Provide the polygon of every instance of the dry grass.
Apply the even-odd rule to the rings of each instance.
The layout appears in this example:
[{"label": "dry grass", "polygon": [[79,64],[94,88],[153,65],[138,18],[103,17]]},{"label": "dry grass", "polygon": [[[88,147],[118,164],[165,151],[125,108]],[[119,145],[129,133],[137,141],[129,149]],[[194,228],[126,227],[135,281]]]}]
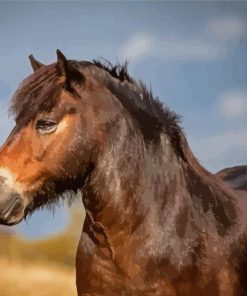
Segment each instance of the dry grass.
[{"label": "dry grass", "polygon": [[75,274],[73,268],[60,267],[47,265],[43,265],[22,263],[11,263],[7,260],[1,259],[0,262],[1,269],[0,280],[0,296],[47,296],[71,296],[76,295]]},{"label": "dry grass", "polygon": [[83,216],[82,212],[79,208],[77,211],[72,211],[71,222],[69,226],[64,232],[43,240],[31,241],[24,240],[17,235],[6,232],[0,231],[0,296],[76,296],[75,267],[75,258],[77,246],[81,232]]}]

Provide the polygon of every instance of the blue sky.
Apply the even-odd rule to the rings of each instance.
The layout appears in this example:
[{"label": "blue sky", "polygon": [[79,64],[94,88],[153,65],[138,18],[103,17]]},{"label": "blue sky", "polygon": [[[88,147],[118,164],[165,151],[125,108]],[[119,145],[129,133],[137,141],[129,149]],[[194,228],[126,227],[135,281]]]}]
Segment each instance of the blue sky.
[{"label": "blue sky", "polygon": [[[214,172],[228,166],[247,163],[247,6],[247,2],[134,2],[70,2],[0,2],[0,129],[0,142],[3,143],[13,124],[7,113],[8,101],[22,79],[32,72],[27,57],[32,52],[42,63],[51,63],[55,61],[55,49],[60,48],[69,59],[89,60],[99,57],[104,57],[112,62],[129,60],[130,64],[129,69],[132,76],[145,82],[162,101],[183,117],[182,124],[192,149],[197,157],[206,168]],[[19,232],[32,237],[50,234],[64,227],[68,222],[66,210],[58,209],[54,216],[50,213],[45,212],[34,215],[27,224],[23,223],[18,228]],[[43,226],[41,221],[46,221]]]}]

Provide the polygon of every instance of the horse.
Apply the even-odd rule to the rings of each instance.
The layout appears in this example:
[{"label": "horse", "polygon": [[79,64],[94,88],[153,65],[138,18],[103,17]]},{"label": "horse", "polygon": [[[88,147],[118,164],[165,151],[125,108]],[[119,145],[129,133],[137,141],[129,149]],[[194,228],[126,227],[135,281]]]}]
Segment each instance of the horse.
[{"label": "horse", "polygon": [[57,61],[48,65],[42,64],[31,55],[30,59],[34,72],[22,82],[12,98],[10,108],[16,124],[0,151],[0,224],[15,225],[38,208],[53,205],[73,191],[81,193],[86,214],[76,256],[76,282],[78,296],[120,295],[193,296],[224,296],[247,295],[247,214],[246,198],[241,199],[219,178],[202,167],[190,149],[178,115],[162,104],[141,81],[137,81],[128,74],[126,63],[114,65],[97,60],[89,61],[68,60],[61,51],[57,50]]}]

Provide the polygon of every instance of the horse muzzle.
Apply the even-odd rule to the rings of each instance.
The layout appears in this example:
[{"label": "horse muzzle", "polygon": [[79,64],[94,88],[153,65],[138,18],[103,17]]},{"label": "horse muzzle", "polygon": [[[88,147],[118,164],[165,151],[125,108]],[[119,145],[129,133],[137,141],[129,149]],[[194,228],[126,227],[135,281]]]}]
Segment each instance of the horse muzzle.
[{"label": "horse muzzle", "polygon": [[14,225],[18,223],[23,219],[24,215],[24,204],[23,200],[19,194],[14,192],[12,192],[5,195],[1,194],[0,195],[0,224],[7,225]]}]

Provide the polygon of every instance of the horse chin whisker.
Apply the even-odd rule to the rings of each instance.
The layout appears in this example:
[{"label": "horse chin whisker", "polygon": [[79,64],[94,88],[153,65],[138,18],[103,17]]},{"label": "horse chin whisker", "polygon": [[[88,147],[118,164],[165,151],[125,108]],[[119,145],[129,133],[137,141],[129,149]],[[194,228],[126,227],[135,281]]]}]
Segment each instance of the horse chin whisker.
[{"label": "horse chin whisker", "polygon": [[58,198],[59,200],[66,201],[67,205],[70,206],[72,205],[73,201],[77,199],[81,199],[82,197],[81,190],[79,189],[75,190],[77,191],[71,190],[67,190],[60,194]]},{"label": "horse chin whisker", "polygon": [[64,207],[65,205],[70,207],[74,201],[82,198],[81,190],[77,188],[76,192],[75,190],[66,190],[58,194],[54,193],[51,198],[51,192],[45,195],[45,194],[40,195],[38,194],[33,197],[33,201],[29,204],[25,210],[24,215],[24,219],[26,220],[31,217],[33,213],[37,210],[47,210],[52,211],[54,216],[54,214],[57,206],[60,207]]}]

